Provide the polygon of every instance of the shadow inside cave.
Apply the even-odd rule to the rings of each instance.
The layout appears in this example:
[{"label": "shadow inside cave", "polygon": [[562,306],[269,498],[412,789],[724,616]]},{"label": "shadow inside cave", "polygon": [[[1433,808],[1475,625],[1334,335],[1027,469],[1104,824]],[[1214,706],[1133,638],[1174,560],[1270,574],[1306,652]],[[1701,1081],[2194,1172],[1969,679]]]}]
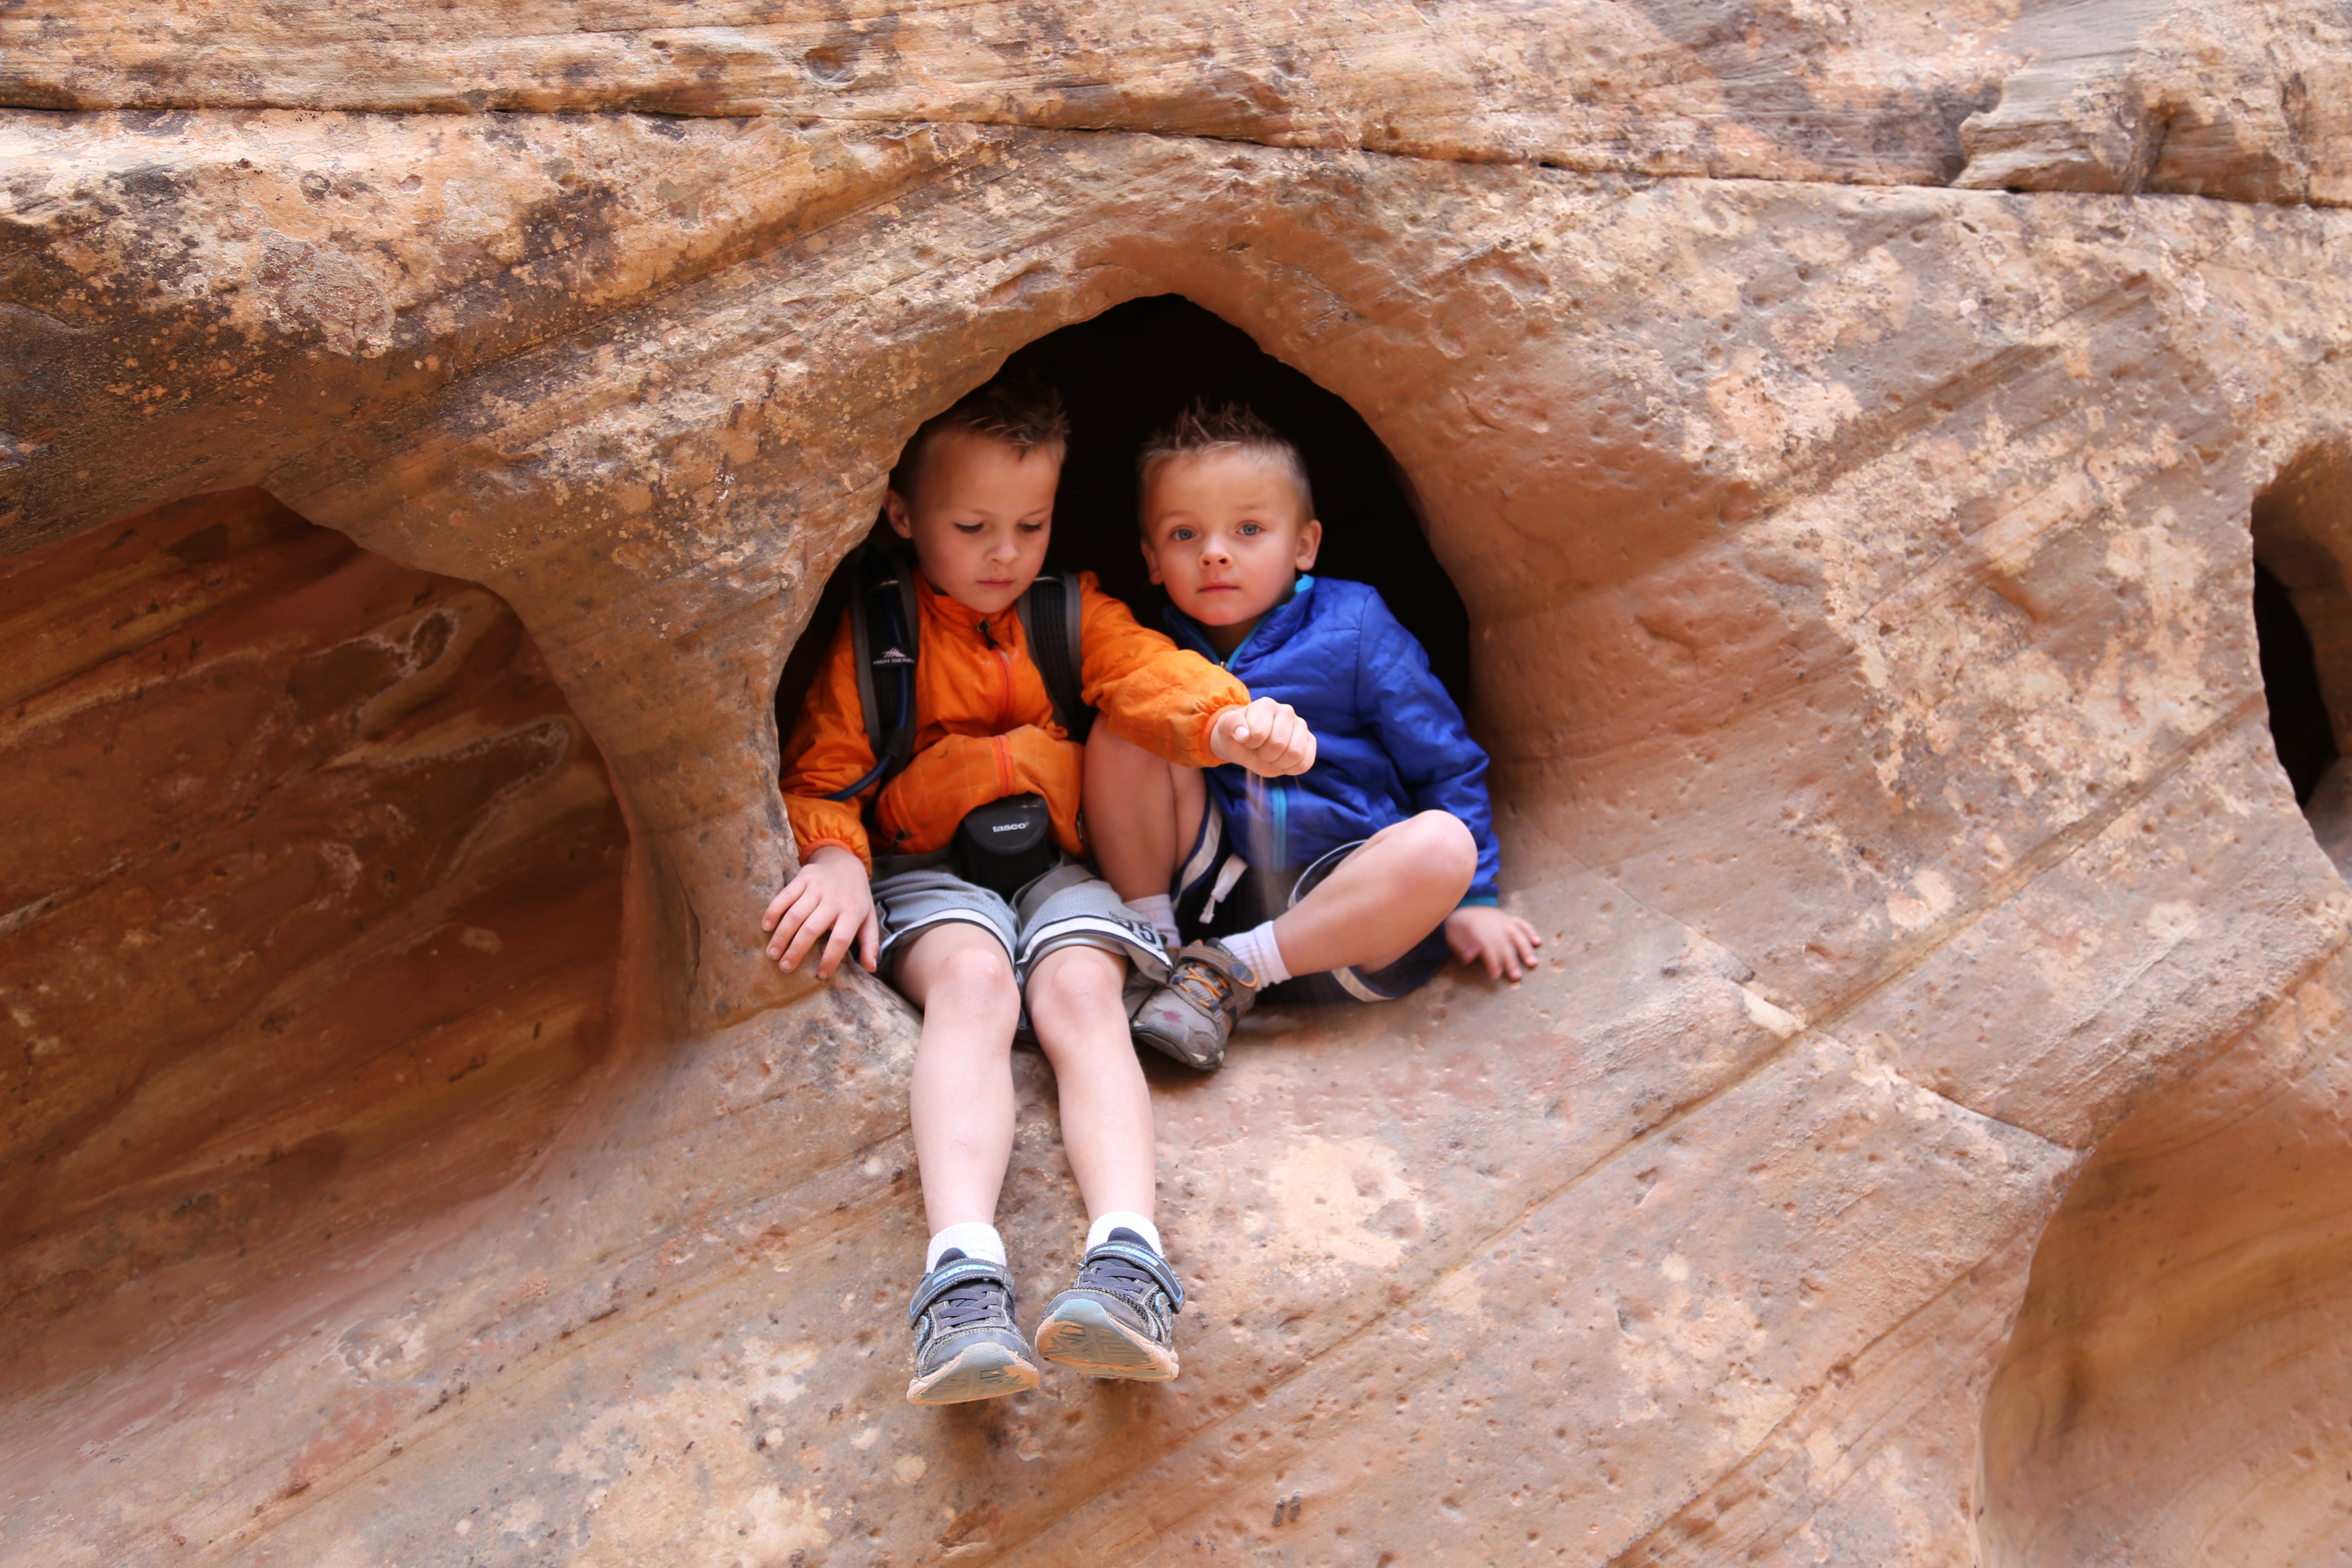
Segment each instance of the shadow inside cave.
[{"label": "shadow inside cave", "polygon": [[2274,752],[2316,840],[2341,872],[2352,868],[2352,772],[2341,761],[2352,709],[2352,588],[2347,585],[2347,563],[2352,563],[2352,454],[2323,446],[2289,463],[2253,503],[2250,521],[2254,559],[2253,616]]}]

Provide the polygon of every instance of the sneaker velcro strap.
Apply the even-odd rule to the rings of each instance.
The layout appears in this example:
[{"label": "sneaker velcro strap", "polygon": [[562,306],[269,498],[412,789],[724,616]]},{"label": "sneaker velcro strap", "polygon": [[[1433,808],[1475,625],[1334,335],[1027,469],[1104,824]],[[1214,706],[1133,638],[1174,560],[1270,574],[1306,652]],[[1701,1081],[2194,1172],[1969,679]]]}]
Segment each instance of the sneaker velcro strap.
[{"label": "sneaker velcro strap", "polygon": [[1223,1014],[1230,1027],[1246,1009],[1245,997],[1250,997],[1253,988],[1204,961],[1179,967],[1167,984],[1204,1014]]},{"label": "sneaker velcro strap", "polygon": [[955,1287],[987,1280],[1000,1285],[1012,1298],[1014,1285],[1006,1268],[984,1258],[967,1258],[942,1265],[927,1275],[918,1288],[908,1312],[910,1328],[940,1296]]},{"label": "sneaker velcro strap", "polygon": [[1185,1292],[1171,1266],[1148,1247],[1118,1241],[1107,1241],[1091,1249],[1087,1255],[1089,1260],[1108,1253],[1130,1263],[1150,1275],[1170,1300],[1171,1312],[1181,1311],[1185,1300]]},{"label": "sneaker velcro strap", "polygon": [[1209,939],[1180,949],[1178,959],[1188,959],[1213,969],[1228,982],[1246,990],[1254,991],[1259,983],[1255,971],[1218,940]]}]

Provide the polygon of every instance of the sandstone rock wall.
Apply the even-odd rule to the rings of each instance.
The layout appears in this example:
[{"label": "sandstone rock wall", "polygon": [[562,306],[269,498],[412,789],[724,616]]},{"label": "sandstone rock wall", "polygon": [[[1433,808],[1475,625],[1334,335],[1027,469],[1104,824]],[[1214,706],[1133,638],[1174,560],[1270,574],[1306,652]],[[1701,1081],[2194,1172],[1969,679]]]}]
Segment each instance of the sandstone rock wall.
[{"label": "sandstone rock wall", "polygon": [[341,1266],[359,1245],[511,1182],[579,1106],[586,1072],[607,1045],[625,839],[604,771],[509,611],[481,589],[394,564],[246,489],[168,506],[0,563],[0,616],[13,650],[1,738],[13,804],[0,989],[22,1048],[8,1060],[5,1268],[7,1383],[31,1395],[89,1382],[284,1277]]},{"label": "sandstone rock wall", "polygon": [[2352,1379],[2347,1362],[2346,1061],[2339,957],[2233,1048],[2106,1141],[2084,1168],[2043,1237],[2019,1324],[1989,1393],[1983,1451],[1989,1486],[1985,1541],[1991,1562],[2326,1563],[2344,1552],[2343,1413]]},{"label": "sandstone rock wall", "polygon": [[[2337,1407],[2339,958],[2352,906],[2272,757],[2248,608],[2252,549],[2292,534],[2327,681],[2340,454],[2352,448],[2342,16],[2329,8],[2098,5],[2008,14],[1658,4],[1284,14],[526,10],[0,16],[6,338],[0,512],[26,606],[9,620],[11,819],[40,822],[0,951],[11,998],[79,962],[69,1029],[9,1015],[10,1181],[47,1206],[10,1247],[12,1400],[0,1430],[0,1552],[23,1563],[579,1563],[1150,1560],[1938,1563],[2319,1562],[2347,1550],[2325,1482],[2352,1461]],[[1195,300],[1356,406],[1408,473],[1472,619],[1475,726],[1494,752],[1509,900],[1553,936],[1542,973],[1516,988],[1455,976],[1388,1009],[1264,1018],[1216,1079],[1160,1079],[1165,1229],[1195,1295],[1172,1387],[1084,1385],[945,1415],[903,1406],[900,1321],[921,1233],[902,1103],[910,1022],[870,981],[782,981],[758,960],[755,910],[792,858],[773,789],[775,675],[912,427],[1030,340],[1130,297]],[[163,980],[90,900],[168,893],[166,843],[208,811],[171,737],[303,709],[302,659],[350,646],[444,704],[391,714],[361,675],[320,712],[317,784],[408,837],[344,835],[361,871],[438,866],[443,904],[337,905],[316,984],[354,993],[278,1030],[236,978],[278,939],[260,905]],[[148,582],[209,520],[251,561],[259,650],[206,687],[156,688],[163,728],[102,763],[136,816],[84,806],[100,720],[41,716],[180,645],[122,640],[106,542],[130,529]],[[583,1022],[562,1046],[520,1041],[520,1000],[465,1014],[511,1089],[370,1083],[476,960]],[[1079,1229],[1040,1064],[1026,1057],[1006,1229],[1028,1280],[1066,1270]],[[561,729],[567,760],[520,796],[457,763]],[[271,1121],[340,1139],[331,1173],[268,1187]],[[436,609],[499,656],[447,666],[415,640]],[[222,1216],[193,1249],[162,1251],[182,1194]],[[292,818],[251,853],[278,870],[326,837]],[[368,1205],[354,1235],[306,1239],[342,1192]],[[112,1274],[75,1261],[111,1225]],[[2214,1434],[2149,1435],[2185,1409]]]}]

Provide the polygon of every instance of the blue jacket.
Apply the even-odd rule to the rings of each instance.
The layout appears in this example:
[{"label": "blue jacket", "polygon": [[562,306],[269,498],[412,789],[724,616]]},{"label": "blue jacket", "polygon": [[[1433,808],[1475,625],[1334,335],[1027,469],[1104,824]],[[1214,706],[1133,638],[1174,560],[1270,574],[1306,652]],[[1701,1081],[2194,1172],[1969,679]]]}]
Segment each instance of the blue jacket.
[{"label": "blue jacket", "polygon": [[1465,903],[1496,902],[1499,855],[1486,783],[1488,757],[1469,735],[1461,713],[1430,669],[1426,653],[1369,584],[1302,574],[1290,599],[1267,613],[1232,656],[1219,658],[1197,622],[1171,605],[1165,615],[1178,643],[1222,664],[1248,687],[1252,698],[1271,697],[1289,704],[1307,720],[1318,738],[1318,760],[1307,774],[1259,782],[1236,764],[1208,769],[1207,784],[1234,847],[1259,870],[1300,871],[1323,855],[1427,808],[1448,811],[1470,828],[1478,847],[1477,870]]}]

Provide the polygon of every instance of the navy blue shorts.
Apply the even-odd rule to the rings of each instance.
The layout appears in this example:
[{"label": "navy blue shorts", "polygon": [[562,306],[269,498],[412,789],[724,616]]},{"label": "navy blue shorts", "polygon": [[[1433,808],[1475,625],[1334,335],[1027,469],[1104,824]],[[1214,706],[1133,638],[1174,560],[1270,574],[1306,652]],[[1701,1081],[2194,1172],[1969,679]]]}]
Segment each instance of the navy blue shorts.
[{"label": "navy blue shorts", "polygon": [[[1173,897],[1181,935],[1187,942],[1245,931],[1295,906],[1362,844],[1362,840],[1330,850],[1297,874],[1258,872],[1228,847],[1221,813],[1210,803],[1192,848],[1178,871]],[[1260,1000],[1271,1004],[1317,1005],[1394,1000],[1420,988],[1443,969],[1452,955],[1441,923],[1402,958],[1379,970],[1352,967],[1297,976],[1261,992]]]}]

